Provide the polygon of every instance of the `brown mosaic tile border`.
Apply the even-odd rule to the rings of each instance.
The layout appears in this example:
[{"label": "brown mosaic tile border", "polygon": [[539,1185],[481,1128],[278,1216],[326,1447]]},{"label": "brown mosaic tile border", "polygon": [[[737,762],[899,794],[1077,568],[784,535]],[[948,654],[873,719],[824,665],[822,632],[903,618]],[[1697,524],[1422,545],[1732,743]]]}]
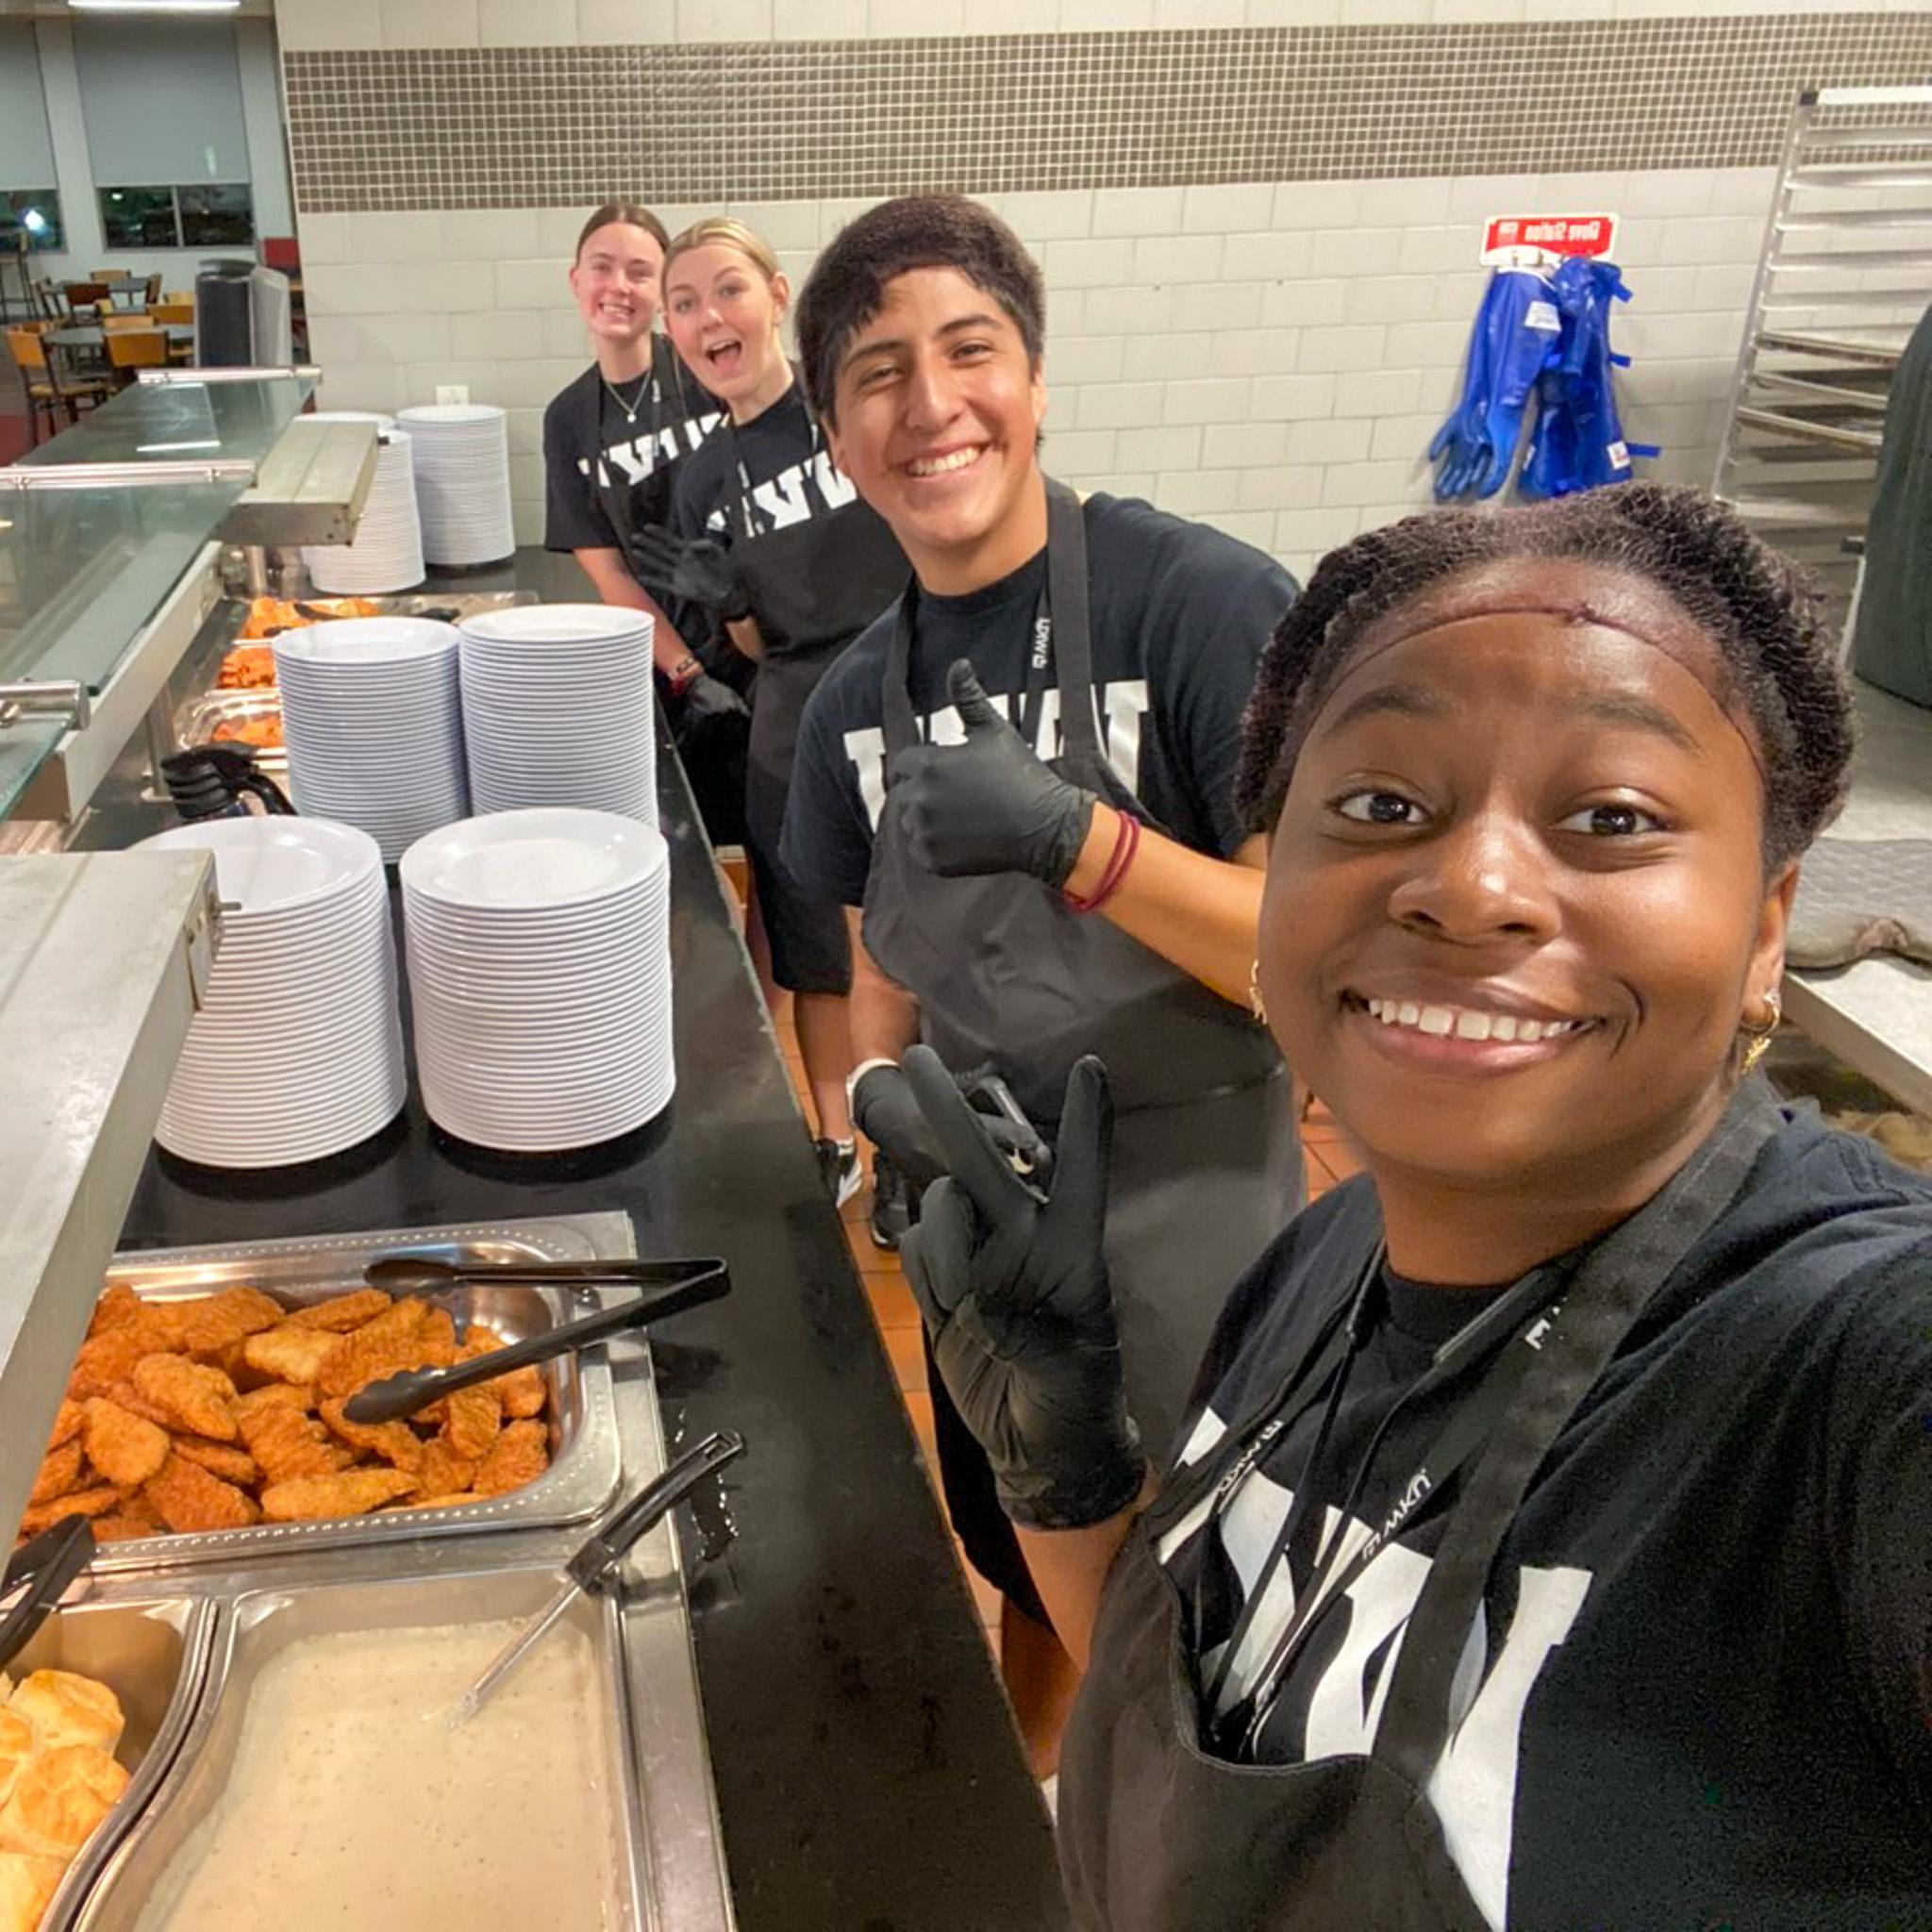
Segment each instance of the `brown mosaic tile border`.
[{"label": "brown mosaic tile border", "polygon": [[941,187],[973,192],[1431,175],[1539,173],[1767,164],[1775,160],[1789,108],[1800,86],[1909,83],[1932,77],[1932,14],[1868,13],[1483,25],[1210,30],[971,38],[295,53],[284,57],[296,203],[305,213],[560,205],[625,192],[675,201],[873,195]]}]

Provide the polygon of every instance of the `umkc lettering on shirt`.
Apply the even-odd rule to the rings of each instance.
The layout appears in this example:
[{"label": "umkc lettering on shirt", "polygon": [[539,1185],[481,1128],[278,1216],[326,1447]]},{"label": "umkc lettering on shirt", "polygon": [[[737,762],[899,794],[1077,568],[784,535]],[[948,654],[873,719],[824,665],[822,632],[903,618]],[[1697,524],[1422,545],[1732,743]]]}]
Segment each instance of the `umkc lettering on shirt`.
[{"label": "umkc lettering on shirt", "polygon": [[[1094,691],[1096,718],[1103,752],[1110,768],[1129,790],[1140,794],[1139,772],[1142,719],[1149,708],[1146,680],[1130,680],[1097,686]],[[1058,757],[1063,749],[1059,692],[1056,687],[1035,692],[994,695],[993,700],[1042,760]],[[854,767],[869,822],[876,832],[884,804],[886,754],[883,729],[874,725],[843,733],[844,749]],[[918,718],[921,734],[927,743],[944,745],[963,742],[967,733],[956,708],[949,706]],[[1034,712],[1030,733],[1024,713]]]},{"label": "umkc lettering on shirt", "polygon": [[[653,474],[658,468],[695,450],[722,419],[716,413],[689,420],[682,425],[682,441],[680,445],[679,425],[668,424],[655,433],[648,432],[631,441],[608,445],[597,460],[595,481],[599,488],[609,488],[615,479],[611,470],[622,471],[624,482],[634,485]],[[591,458],[580,456],[576,460],[580,475],[591,475]]]},{"label": "umkc lettering on shirt", "polygon": [[[758,536],[808,521],[814,515],[830,511],[857,500],[857,489],[835,466],[828,453],[817,449],[807,460],[791,466],[765,482],[752,486],[742,499],[745,519],[752,526],[750,534]],[[722,505],[711,511],[707,521],[709,529],[737,533],[731,513]],[[807,494],[808,482],[817,491],[817,505]]]}]

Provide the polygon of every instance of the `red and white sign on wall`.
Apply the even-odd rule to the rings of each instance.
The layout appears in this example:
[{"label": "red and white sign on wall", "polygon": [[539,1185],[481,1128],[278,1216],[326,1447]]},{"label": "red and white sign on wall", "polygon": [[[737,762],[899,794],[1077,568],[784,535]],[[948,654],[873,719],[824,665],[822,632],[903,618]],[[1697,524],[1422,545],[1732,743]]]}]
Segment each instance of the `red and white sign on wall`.
[{"label": "red and white sign on wall", "polygon": [[1487,266],[1507,266],[1535,255],[1555,258],[1573,256],[1598,258],[1612,254],[1619,221],[1614,214],[1584,215],[1514,215],[1489,219],[1480,261]]}]

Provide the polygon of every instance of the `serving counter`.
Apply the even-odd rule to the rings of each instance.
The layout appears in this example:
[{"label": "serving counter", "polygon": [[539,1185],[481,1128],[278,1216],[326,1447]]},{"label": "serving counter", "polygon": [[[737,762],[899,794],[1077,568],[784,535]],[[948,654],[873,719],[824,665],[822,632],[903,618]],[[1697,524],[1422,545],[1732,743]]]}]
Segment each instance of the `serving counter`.
[{"label": "serving counter", "polygon": [[[749,1443],[727,1481],[736,1539],[709,1561],[686,1549],[691,1637],[736,1922],[748,1932],[1045,1932],[1065,1923],[1050,1831],[791,1090],[682,773],[660,745],[660,824],[671,848],[677,1091],[666,1114],[628,1138],[579,1156],[507,1157],[456,1143],[428,1123],[413,1094],[406,1115],[371,1143],[309,1167],[246,1174],[198,1169],[152,1156],[128,1213],[123,1247],[187,1246],[464,1223],[523,1224],[607,1211],[627,1215],[642,1256],[721,1254],[730,1265],[734,1292],[654,1332],[650,1354],[664,1435],[675,1445],[726,1427]],[[128,844],[168,822],[164,808],[141,802],[136,753],[97,799],[76,842],[98,848]],[[516,570],[439,580],[461,591],[526,587],[553,599],[574,593],[568,561],[525,554]],[[622,1432],[643,1361],[618,1349],[613,1363]],[[626,1440],[626,1476],[656,1465]]]}]

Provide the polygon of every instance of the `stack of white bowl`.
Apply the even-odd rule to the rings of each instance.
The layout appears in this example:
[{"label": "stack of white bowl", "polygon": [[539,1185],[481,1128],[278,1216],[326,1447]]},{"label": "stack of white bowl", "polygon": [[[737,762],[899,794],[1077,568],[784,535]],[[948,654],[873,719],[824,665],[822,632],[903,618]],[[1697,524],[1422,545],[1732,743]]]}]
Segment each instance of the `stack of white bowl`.
[{"label": "stack of white bowl", "polygon": [[624,606],[548,604],[478,613],[461,622],[461,684],[471,799],[478,813],[555,805],[617,812],[653,825],[657,824],[652,618]]},{"label": "stack of white bowl", "polygon": [[378,595],[413,589],[425,579],[425,561],[411,457],[412,440],[391,418],[366,412],[318,412],[308,420],[374,422],[378,427],[378,443],[375,475],[354,539],[348,545],[307,546],[302,553],[312,584],[319,592],[339,595]]},{"label": "stack of white bowl", "polygon": [[359,826],[378,842],[384,860],[394,861],[422,835],[464,817],[469,810],[463,749],[457,631],[450,625],[425,618],[379,617],[332,621],[283,632],[273,641],[293,802],[302,813]]},{"label": "stack of white bowl", "polygon": [[418,1071],[425,1109],[444,1130],[480,1146],[518,1152],[553,1152],[593,1144],[633,1130],[663,1109],[674,1091],[668,851],[658,831],[618,815],[570,808],[518,810],[473,820],[424,838],[406,855],[400,867]]},{"label": "stack of white bowl", "polygon": [[421,405],[401,410],[399,421],[413,440],[413,464],[425,558],[433,566],[460,567],[501,560],[514,551],[506,410],[493,405]]},{"label": "stack of white bowl", "polygon": [[355,1145],[385,1126],[404,1106],[407,1089],[394,955],[381,858],[375,841],[359,830],[320,820],[282,817],[219,819],[169,831],[144,842],[152,847],[212,851],[224,911],[222,934],[204,1003],[192,1024],[156,1132],[159,1144],[177,1155],[211,1166],[256,1169],[315,1159]]}]

